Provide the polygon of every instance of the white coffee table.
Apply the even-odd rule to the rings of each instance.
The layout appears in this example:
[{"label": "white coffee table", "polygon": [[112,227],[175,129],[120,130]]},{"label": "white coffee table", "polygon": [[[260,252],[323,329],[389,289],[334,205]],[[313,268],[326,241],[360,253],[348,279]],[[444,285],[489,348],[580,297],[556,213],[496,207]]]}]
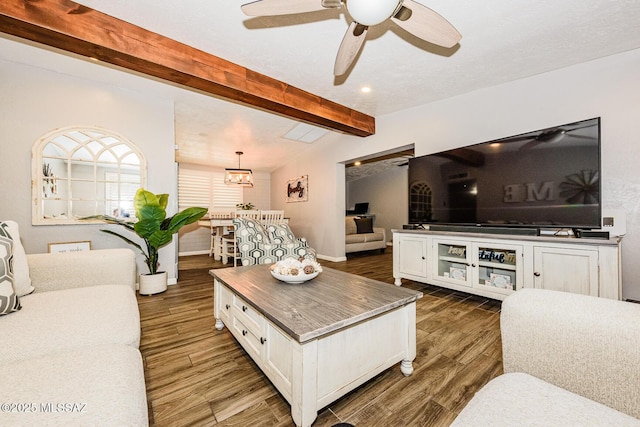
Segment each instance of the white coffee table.
[{"label": "white coffee table", "polygon": [[401,371],[408,376],[413,372],[412,362],[416,354],[416,302],[423,293],[327,268],[309,283],[293,285],[281,282],[271,276],[268,265],[252,266],[210,270],[214,278],[215,294],[214,311],[217,329],[221,330],[225,325],[279,391],[290,404],[292,417],[297,426],[309,427],[317,416],[317,411],[399,362]]}]

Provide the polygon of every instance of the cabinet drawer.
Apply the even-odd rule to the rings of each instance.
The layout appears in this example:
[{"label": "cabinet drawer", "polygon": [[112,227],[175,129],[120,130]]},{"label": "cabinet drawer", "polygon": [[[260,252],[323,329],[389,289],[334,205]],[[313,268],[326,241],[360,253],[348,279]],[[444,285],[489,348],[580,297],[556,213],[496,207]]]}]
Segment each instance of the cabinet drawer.
[{"label": "cabinet drawer", "polygon": [[231,311],[233,303],[233,294],[224,286],[220,286],[219,299],[219,314],[221,319],[225,324],[229,324],[232,317],[231,315]]},{"label": "cabinet drawer", "polygon": [[244,324],[237,316],[233,316],[232,323],[233,334],[245,350],[259,365],[261,365],[262,351],[264,340],[261,340],[259,336],[254,333],[251,328]]},{"label": "cabinet drawer", "polygon": [[263,328],[263,318],[261,314],[239,297],[237,295],[233,295],[234,316],[238,317],[245,325],[254,330],[257,335]]}]

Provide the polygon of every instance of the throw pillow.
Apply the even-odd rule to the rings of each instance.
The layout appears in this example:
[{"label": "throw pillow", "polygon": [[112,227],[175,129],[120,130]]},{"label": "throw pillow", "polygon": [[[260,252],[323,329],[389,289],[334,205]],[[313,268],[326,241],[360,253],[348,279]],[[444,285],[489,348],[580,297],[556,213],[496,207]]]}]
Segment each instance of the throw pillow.
[{"label": "throw pillow", "polygon": [[271,242],[273,243],[284,244],[295,243],[296,239],[288,224],[270,224],[267,228]]},{"label": "throw pillow", "polygon": [[357,230],[357,234],[373,233],[373,219],[369,217],[370,218],[356,218],[355,221]]},{"label": "throw pillow", "polygon": [[241,239],[240,242],[248,239],[254,241],[254,242],[269,243],[267,231],[264,228],[260,222],[253,219],[243,218],[236,218],[233,220],[236,231],[236,237]]},{"label": "throw pillow", "polygon": [[21,309],[19,299],[14,290],[13,285],[13,241],[7,230],[7,224],[2,223],[0,226],[0,316],[8,314],[17,311]]},{"label": "throw pillow", "polygon": [[355,234],[357,233],[357,229],[354,217],[346,217],[345,220],[345,234],[348,235]]},{"label": "throw pillow", "polygon": [[14,285],[14,290],[19,297],[32,293],[34,290],[29,273],[26,254],[23,245],[21,244],[18,224],[14,221],[2,221],[0,225],[4,223],[8,225],[7,230],[13,241],[13,263]]}]

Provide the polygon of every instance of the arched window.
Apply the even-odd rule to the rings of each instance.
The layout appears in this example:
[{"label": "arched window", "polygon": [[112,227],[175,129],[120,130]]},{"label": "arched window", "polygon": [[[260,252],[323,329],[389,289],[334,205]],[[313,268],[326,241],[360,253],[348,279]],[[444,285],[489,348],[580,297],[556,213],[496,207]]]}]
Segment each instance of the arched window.
[{"label": "arched window", "polygon": [[104,214],[119,217],[134,217],[133,197],[137,189],[146,185],[146,160],[138,148],[130,141],[124,137],[108,130],[95,127],[69,127],[51,131],[39,139],[32,147],[32,192],[34,204],[32,211],[32,224],[69,224],[86,223],[78,219],[88,216]]},{"label": "arched window", "polygon": [[411,222],[427,222],[431,220],[433,215],[432,206],[432,191],[427,183],[423,181],[419,181],[410,185],[409,195],[410,199],[410,208],[409,210]]}]

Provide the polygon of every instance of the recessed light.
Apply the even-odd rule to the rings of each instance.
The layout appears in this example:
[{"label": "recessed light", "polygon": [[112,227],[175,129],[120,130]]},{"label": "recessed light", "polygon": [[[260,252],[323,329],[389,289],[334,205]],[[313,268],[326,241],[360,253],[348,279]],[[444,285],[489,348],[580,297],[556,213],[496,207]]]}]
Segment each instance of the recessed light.
[{"label": "recessed light", "polygon": [[369,93],[371,92],[371,88],[368,86],[362,86],[364,87],[360,87],[362,88],[360,89],[362,93]]},{"label": "recessed light", "polygon": [[356,161],[355,163],[354,161],[354,166],[360,166],[361,164],[361,162],[360,161]]}]

